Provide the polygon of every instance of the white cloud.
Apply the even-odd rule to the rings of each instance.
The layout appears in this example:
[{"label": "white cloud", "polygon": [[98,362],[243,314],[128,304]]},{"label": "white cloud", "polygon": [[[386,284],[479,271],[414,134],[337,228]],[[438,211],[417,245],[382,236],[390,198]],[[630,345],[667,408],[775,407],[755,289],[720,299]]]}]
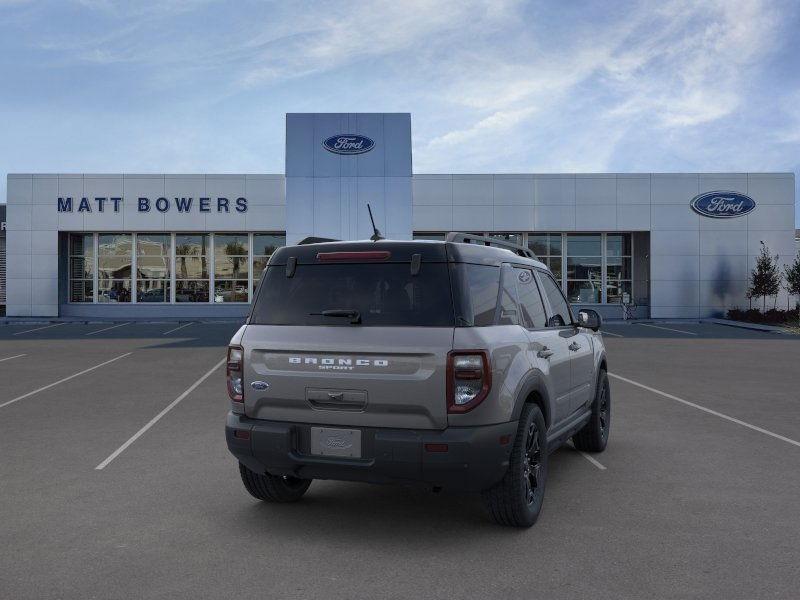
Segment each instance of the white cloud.
[{"label": "white cloud", "polygon": [[490,30],[512,19],[513,9],[517,2],[509,0],[408,0],[403,2],[379,0],[363,4],[328,2],[318,4],[313,11],[295,13],[282,25],[268,24],[265,31],[248,43],[252,47],[262,47],[240,79],[248,87],[325,72],[353,62],[400,52],[424,53],[429,44],[441,46],[443,42],[461,40],[460,32],[471,23],[478,22]]},{"label": "white cloud", "polygon": [[[524,131],[528,141],[529,170],[537,166],[568,170],[604,170],[615,153],[615,147],[628,131],[643,127],[662,131],[662,136],[689,127],[699,127],[734,115],[752,93],[750,80],[764,58],[780,43],[781,14],[772,4],[759,0],[701,3],[678,1],[660,4],[656,11],[645,5],[625,15],[623,19],[594,24],[586,40],[556,45],[557,53],[532,39],[515,40],[512,47],[497,46],[486,59],[472,63],[461,73],[461,80],[448,86],[447,99],[469,115],[459,128],[443,131],[419,144],[417,166],[437,168],[443,162],[442,153],[448,152],[446,161],[474,160],[464,149],[481,139],[508,139]],[[513,159],[516,145],[508,145],[498,153],[501,160]],[[518,54],[520,45],[528,46],[527,61],[505,56]],[[502,119],[495,115],[518,115],[518,119]],[[582,30],[577,24],[576,38],[586,31],[585,23]]]}]

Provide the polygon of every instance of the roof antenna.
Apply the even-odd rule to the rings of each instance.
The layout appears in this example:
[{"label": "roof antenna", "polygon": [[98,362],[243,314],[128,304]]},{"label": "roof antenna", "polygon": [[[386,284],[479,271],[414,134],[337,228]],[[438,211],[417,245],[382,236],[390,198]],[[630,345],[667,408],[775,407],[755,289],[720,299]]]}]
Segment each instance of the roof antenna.
[{"label": "roof antenna", "polygon": [[377,227],[376,227],[370,204],[368,202],[367,205],[374,233],[370,238],[371,241],[377,241],[385,239],[381,234]]}]

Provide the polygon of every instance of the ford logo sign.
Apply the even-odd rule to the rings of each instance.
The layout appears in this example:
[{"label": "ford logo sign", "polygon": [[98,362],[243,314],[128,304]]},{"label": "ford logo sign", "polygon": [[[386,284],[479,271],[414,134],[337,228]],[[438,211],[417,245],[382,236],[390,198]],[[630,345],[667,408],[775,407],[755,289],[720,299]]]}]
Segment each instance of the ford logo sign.
[{"label": "ford logo sign", "polygon": [[730,218],[743,216],[753,211],[756,207],[755,201],[747,195],[736,192],[726,191],[712,191],[697,196],[693,198],[690,205],[695,212],[704,216],[715,218]]},{"label": "ford logo sign", "polygon": [[323,145],[325,149],[333,153],[346,155],[361,154],[369,151],[374,147],[375,143],[373,140],[365,136],[354,134],[339,134],[328,138],[323,141]]},{"label": "ford logo sign", "polygon": [[266,390],[269,386],[269,384],[265,382],[261,381],[254,381],[251,383],[251,387],[255,390]]}]

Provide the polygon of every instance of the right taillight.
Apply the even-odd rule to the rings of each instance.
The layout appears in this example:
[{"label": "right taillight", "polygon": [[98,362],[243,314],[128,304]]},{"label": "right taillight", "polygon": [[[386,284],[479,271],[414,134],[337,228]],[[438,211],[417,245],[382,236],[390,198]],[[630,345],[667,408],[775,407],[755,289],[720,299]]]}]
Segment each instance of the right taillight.
[{"label": "right taillight", "polygon": [[464,413],[471,410],[486,398],[491,387],[491,373],[488,354],[485,350],[459,350],[448,353],[447,378],[447,395],[448,413]]},{"label": "right taillight", "polygon": [[243,396],[243,349],[239,346],[229,346],[228,351],[226,373],[228,394],[232,402],[232,411],[241,413],[244,413]]}]

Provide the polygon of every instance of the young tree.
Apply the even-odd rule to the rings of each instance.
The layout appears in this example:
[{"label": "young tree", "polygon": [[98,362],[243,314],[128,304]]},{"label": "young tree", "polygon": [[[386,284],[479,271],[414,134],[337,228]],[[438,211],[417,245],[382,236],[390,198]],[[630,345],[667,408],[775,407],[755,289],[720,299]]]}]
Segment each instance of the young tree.
[{"label": "young tree", "polygon": [[747,295],[750,297],[762,297],[762,311],[766,313],[766,298],[769,296],[775,296],[777,302],[777,294],[779,293],[781,282],[781,276],[778,265],[778,259],[777,255],[774,257],[770,255],[768,247],[761,240],[761,250],[757,260],[756,265],[751,274],[751,280]]},{"label": "young tree", "polygon": [[[800,304],[800,253],[799,251],[792,265],[784,265],[785,288],[791,298],[792,295],[799,297],[796,300],[796,304]],[[787,309],[789,309],[789,301],[787,298]]]}]

